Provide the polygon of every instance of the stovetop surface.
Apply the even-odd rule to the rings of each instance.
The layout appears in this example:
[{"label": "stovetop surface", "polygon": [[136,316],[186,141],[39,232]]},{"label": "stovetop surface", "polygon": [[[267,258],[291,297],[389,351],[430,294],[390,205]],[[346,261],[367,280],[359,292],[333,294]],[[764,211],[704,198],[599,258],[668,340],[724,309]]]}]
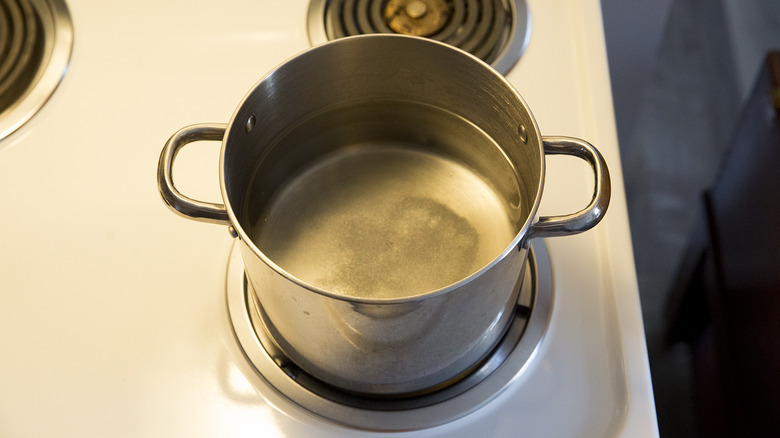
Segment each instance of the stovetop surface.
[{"label": "stovetop surface", "polygon": [[[225,306],[225,275],[232,239],[224,227],[192,222],[172,214],[158,197],[155,176],[158,157],[165,140],[180,127],[199,122],[227,122],[244,94],[272,67],[307,48],[306,1],[282,2],[141,1],[112,3],[70,0],[75,40],[69,71],[47,105],[24,127],[0,143],[0,338],[4,359],[0,363],[0,436],[366,436],[371,434],[322,421],[297,408],[269,387],[251,383],[249,367],[233,337]],[[405,434],[412,436],[531,436],[656,436],[657,432],[629,232],[598,0],[529,0],[533,32],[525,54],[507,76],[527,101],[543,134],[583,137],[599,148],[610,166],[614,194],[605,221],[585,234],[548,240],[555,292],[550,327],[528,367],[504,393],[478,411],[450,424]],[[550,157],[541,214],[571,213],[589,201],[593,183],[587,166],[578,160]],[[219,202],[217,143],[199,143],[183,151],[173,172],[179,188],[190,195]]]}]

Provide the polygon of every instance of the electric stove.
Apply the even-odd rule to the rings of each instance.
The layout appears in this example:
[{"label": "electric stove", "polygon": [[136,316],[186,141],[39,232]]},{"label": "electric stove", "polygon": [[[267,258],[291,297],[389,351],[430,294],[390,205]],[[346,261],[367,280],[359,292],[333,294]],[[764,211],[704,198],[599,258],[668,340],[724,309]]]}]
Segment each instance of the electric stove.
[{"label": "electric stove", "polygon": [[[524,284],[533,298],[518,303],[518,337],[504,344],[501,363],[470,384],[421,402],[363,404],[296,379],[259,343],[263,328],[234,250],[234,239],[225,227],[192,222],[172,215],[158,196],[155,174],[161,147],[176,129],[194,122],[227,122],[245,93],[273,67],[311,46],[379,16],[392,32],[444,33],[455,18],[456,6],[444,9],[436,2],[388,0],[378,12],[363,0],[342,2],[367,14],[350,25],[324,15],[327,2],[291,1],[153,1],[117,2],[29,0],[37,10],[49,6],[71,26],[44,16],[34,19],[54,29],[65,52],[42,48],[34,57],[49,59],[57,72],[26,73],[31,90],[46,75],[48,91],[15,92],[20,96],[41,95],[26,111],[0,109],[4,132],[0,145],[0,344],[0,436],[280,436],[339,437],[401,434],[409,437],[532,436],[658,436],[631,244],[599,4],[597,0],[494,1],[490,17],[504,29],[482,28],[482,38],[504,41],[497,47],[467,41],[500,70],[528,102],[543,135],[567,135],[589,140],[604,154],[612,177],[612,200],[604,221],[584,234],[532,242],[535,264]],[[541,215],[575,211],[588,203],[593,185],[590,169],[580,160],[549,155]],[[218,180],[218,142],[201,142],[182,151],[174,169],[177,187],[194,197],[220,203]],[[508,24],[494,15],[501,5],[516,15]],[[456,2],[473,11],[475,0]]]}]

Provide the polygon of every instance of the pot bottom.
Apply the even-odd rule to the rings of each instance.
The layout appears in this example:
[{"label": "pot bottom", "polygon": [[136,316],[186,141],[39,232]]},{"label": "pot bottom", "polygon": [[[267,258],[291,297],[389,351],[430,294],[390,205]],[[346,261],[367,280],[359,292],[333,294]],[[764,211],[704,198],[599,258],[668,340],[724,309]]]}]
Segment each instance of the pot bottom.
[{"label": "pot bottom", "polygon": [[532,242],[513,319],[507,332],[489,356],[464,377],[445,387],[422,395],[383,397],[363,395],[345,391],[320,381],[299,368],[277,348],[269,336],[263,320],[263,311],[251,286],[246,279],[238,245],[234,245],[229,261],[226,286],[228,310],[236,339],[257,375],[248,377],[258,377],[292,402],[324,419],[348,426],[372,430],[407,430],[431,427],[453,420],[474,411],[502,392],[522,371],[540,343],[549,321],[552,301],[552,276],[549,256],[542,240]]},{"label": "pot bottom", "polygon": [[517,232],[508,215],[505,203],[492,187],[475,172],[452,159],[402,143],[374,141],[367,145],[354,146],[322,158],[295,177],[276,194],[257,223],[251,227],[252,239],[261,251],[286,271],[307,283],[341,295],[368,298],[399,298],[421,294],[451,285],[471,275],[489,263],[511,243]]}]

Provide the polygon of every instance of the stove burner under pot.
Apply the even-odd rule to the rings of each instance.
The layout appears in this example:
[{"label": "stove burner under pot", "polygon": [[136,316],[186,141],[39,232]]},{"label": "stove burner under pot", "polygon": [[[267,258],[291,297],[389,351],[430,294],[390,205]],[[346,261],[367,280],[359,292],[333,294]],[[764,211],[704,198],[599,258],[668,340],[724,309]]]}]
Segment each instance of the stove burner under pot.
[{"label": "stove burner under pot", "polygon": [[543,240],[536,240],[532,244],[521,279],[521,286],[508,330],[498,344],[483,361],[471,369],[457,381],[424,394],[384,397],[346,391],[319,380],[298,367],[274,342],[270,333],[267,317],[254,289],[246,278],[238,244],[234,246],[229,258],[226,279],[226,290],[228,314],[238,344],[251,367],[244,376],[262,392],[268,385],[291,402],[323,419],[347,426],[371,430],[412,430],[433,427],[456,419],[474,411],[496,397],[527,368],[546,331],[552,310],[553,291],[550,258]]}]

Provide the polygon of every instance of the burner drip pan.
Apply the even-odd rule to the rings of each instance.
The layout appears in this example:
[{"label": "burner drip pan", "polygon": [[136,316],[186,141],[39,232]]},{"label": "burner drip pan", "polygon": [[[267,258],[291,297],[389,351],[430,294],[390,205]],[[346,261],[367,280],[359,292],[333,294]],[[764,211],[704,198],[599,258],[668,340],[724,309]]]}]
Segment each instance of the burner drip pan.
[{"label": "burner drip pan", "polygon": [[244,354],[261,379],[294,404],[326,420],[346,426],[370,430],[414,430],[436,426],[469,414],[499,395],[522,371],[534,354],[546,330],[551,312],[553,288],[550,262],[546,247],[542,240],[535,240],[530,250],[514,318],[506,334],[491,354],[471,372],[460,380],[434,392],[412,396],[384,397],[367,396],[346,392],[322,382],[304,372],[288,359],[272,342],[263,323],[263,310],[246,278],[238,245],[234,245],[229,261],[226,281],[227,307],[234,334]]}]

